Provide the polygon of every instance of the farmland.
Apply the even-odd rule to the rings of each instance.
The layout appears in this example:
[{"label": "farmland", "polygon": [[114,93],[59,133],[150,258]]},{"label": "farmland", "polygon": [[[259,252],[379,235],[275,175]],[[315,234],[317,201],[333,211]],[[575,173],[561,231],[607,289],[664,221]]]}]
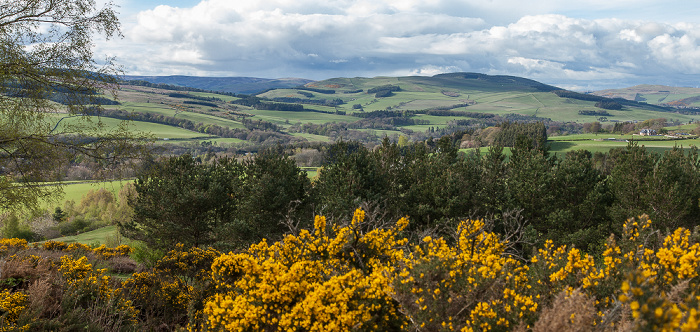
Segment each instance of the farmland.
[{"label": "farmland", "polygon": [[[139,186],[125,186],[124,182],[67,183],[63,200],[76,202],[46,206],[46,211],[2,228],[7,236],[35,240],[34,248],[16,238],[4,244],[14,252],[33,251],[42,262],[50,262],[66,289],[85,284],[84,290],[97,289],[89,280],[103,280],[104,298],[85,292],[105,308],[116,294],[129,301],[117,308],[138,328],[201,326],[223,329],[250,324],[283,329],[298,323],[284,318],[318,295],[329,301],[385,311],[349,317],[347,324],[383,322],[376,330],[402,326],[437,329],[453,321],[457,327],[474,328],[545,322],[565,296],[575,296],[590,313],[568,310],[565,319],[585,316],[590,326],[612,319],[621,322],[614,309],[643,299],[623,285],[639,283],[632,273],[656,275],[673,271],[664,289],[655,290],[649,298],[664,298],[669,287],[697,280],[697,265],[665,266],[665,253],[697,257],[697,246],[684,227],[697,224],[698,179],[693,153],[673,148],[696,146],[696,114],[641,104],[626,104],[618,110],[601,110],[593,101],[562,97],[533,81],[481,76],[477,79],[448,76],[435,78],[336,79],[291,89],[278,89],[251,96],[124,86],[120,105],[107,105],[102,117],[54,115],[52,124],[67,130],[78,120],[102,124],[95,129],[109,131],[124,125],[153,135],[162,153],[178,156],[157,159],[138,172]],[[255,299],[237,306],[250,313],[267,306],[271,323],[252,316],[238,317],[225,297]],[[622,256],[649,244],[648,257],[622,265]],[[299,324],[328,327],[338,323],[298,314]],[[636,133],[644,125],[669,135],[643,136]],[[455,303],[469,303],[463,313],[439,311]],[[509,227],[516,227],[523,241],[508,244]],[[90,159],[72,164],[66,174],[88,167]],[[480,158],[462,158],[457,152],[480,151]],[[275,285],[297,279],[279,295]],[[695,328],[693,315],[676,318]],[[294,297],[292,305],[266,299]],[[89,278],[75,278],[71,270],[88,272]],[[335,293],[335,289],[351,291],[353,300]],[[309,219],[320,208],[327,217]],[[626,220],[642,211],[652,215]],[[661,238],[661,230],[678,230]],[[487,310],[498,310],[498,322]],[[454,274],[457,284],[444,284]],[[33,302],[40,298],[27,291]],[[295,285],[311,285],[311,291]]]},{"label": "farmland", "polygon": [[[296,142],[328,144],[339,139],[353,139],[348,133],[354,133],[376,144],[385,136],[397,141],[399,136],[406,136],[411,141],[448,134],[450,130],[477,130],[494,124],[478,116],[498,116],[499,121],[544,121],[548,124],[570,124],[574,126],[597,120],[597,117],[582,115],[580,111],[601,111],[592,101],[561,97],[551,92],[557,88],[520,78],[475,74],[450,74],[431,77],[336,78],[307,84],[296,88],[278,88],[261,93],[255,96],[281,105],[290,100],[303,107],[302,111],[273,110],[248,106],[236,102],[248,96],[213,92],[172,90],[122,83],[119,93],[119,105],[105,105],[107,111],[122,111],[132,114],[145,114],[156,119],[147,121],[136,119],[127,123],[128,129],[148,133],[157,140],[157,146],[167,147],[180,146],[184,149],[214,147],[222,148],[231,147],[256,150],[263,139],[251,141],[250,136],[224,137],[208,131],[208,127],[217,126],[248,133],[262,127],[250,123],[270,124],[276,127],[277,134]],[[583,134],[562,133],[549,136],[550,153],[563,154],[569,151],[583,149],[593,152],[606,152],[613,148],[625,147],[629,140],[641,140],[639,135],[600,132]],[[607,110],[607,122],[602,122],[603,126],[626,121],[640,122],[649,119],[665,117],[675,124],[664,129],[671,131],[690,132],[698,126],[692,122],[700,119],[700,114],[677,114],[674,110],[640,105],[625,105],[621,110]],[[365,127],[350,125],[364,118],[358,117],[379,111],[394,111],[415,122],[390,126]],[[638,143],[655,152],[664,152],[676,146],[689,147],[698,145],[698,139],[672,140],[659,136],[644,139]],[[93,184],[68,184],[64,199],[78,202],[86,192],[97,187]],[[100,130],[112,130],[125,123],[121,120],[104,116],[99,118],[92,116],[88,120],[102,123]],[[387,96],[378,97],[369,90],[392,86],[397,88]],[[674,97],[688,98],[695,90],[673,90],[666,87]],[[84,118],[63,118],[58,127],[70,126],[73,121],[84,121]],[[458,111],[448,116],[424,112],[431,109]],[[326,130],[304,130],[303,125],[326,126]],[[600,94],[617,97],[628,96],[619,91],[615,94],[608,91]],[[455,126],[460,121],[470,122],[468,127]],[[56,122],[65,116],[59,114],[52,117]],[[122,186],[111,184],[113,192]],[[187,121],[201,127],[186,126]],[[481,154],[486,153],[487,147],[481,147]],[[167,122],[156,117],[173,119]],[[655,87],[663,91],[664,87]]]},{"label": "farmland", "polygon": [[[559,88],[517,77],[462,73],[422,77],[335,78],[311,83],[293,88],[273,89],[254,95],[269,106],[249,106],[240,100],[248,95],[225,94],[201,91],[176,91],[145,86],[132,85],[127,81],[122,83],[119,98],[120,104],[106,109],[170,118],[169,123],[145,123],[141,118],[131,123],[132,128],[151,133],[157,138],[169,140],[173,144],[208,141],[222,146],[231,145],[253,149],[264,141],[275,142],[327,142],[339,139],[359,139],[376,144],[385,136],[395,139],[402,134],[415,141],[460,130],[494,125],[498,121],[541,121],[579,126],[584,123],[600,121],[603,126],[623,122],[639,122],[650,119],[663,118],[676,125],[688,124],[700,119],[700,115],[643,103],[631,102],[616,110],[605,110],[606,117],[585,115],[600,112],[593,101],[559,96],[551,92]],[[379,111],[399,112],[407,121],[391,125],[372,125],[372,121],[357,124],[361,115]],[[586,144],[574,144],[579,147],[605,150],[614,143],[593,141]],[[268,109],[270,105],[300,105],[303,109],[295,111]],[[238,131],[228,136],[208,131],[210,125]],[[396,87],[393,91],[380,97],[370,92],[385,87]],[[690,98],[695,91],[675,91],[672,98]],[[448,116],[428,114],[428,110],[442,110],[457,111]],[[276,131],[272,138],[268,135],[250,134],[256,130]],[[601,92],[600,95],[618,97],[627,95],[621,93]],[[117,125],[112,119],[102,119],[107,128]],[[497,117],[486,122],[480,115]],[[569,149],[560,143],[556,143],[554,148]],[[176,121],[189,121],[189,127]],[[686,129],[694,130],[694,124]]]}]

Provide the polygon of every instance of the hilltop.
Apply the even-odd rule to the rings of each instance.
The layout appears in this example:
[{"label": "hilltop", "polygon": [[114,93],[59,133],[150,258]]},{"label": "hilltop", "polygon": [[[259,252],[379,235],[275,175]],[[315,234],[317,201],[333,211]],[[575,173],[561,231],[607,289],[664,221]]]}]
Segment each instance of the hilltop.
[{"label": "hilltop", "polygon": [[619,89],[610,89],[593,92],[592,94],[611,98],[624,98],[624,99],[658,105],[676,107],[700,107],[700,88],[682,87],[677,87],[658,85],[638,85],[636,86]]},{"label": "hilltop", "polygon": [[158,84],[164,84],[181,86],[213,91],[246,94],[257,93],[268,89],[294,87],[312,82],[312,80],[297,78],[285,78],[273,79],[249,77],[208,77],[186,76],[179,75],[171,76],[140,76],[128,75],[121,78],[125,80],[140,80]]}]

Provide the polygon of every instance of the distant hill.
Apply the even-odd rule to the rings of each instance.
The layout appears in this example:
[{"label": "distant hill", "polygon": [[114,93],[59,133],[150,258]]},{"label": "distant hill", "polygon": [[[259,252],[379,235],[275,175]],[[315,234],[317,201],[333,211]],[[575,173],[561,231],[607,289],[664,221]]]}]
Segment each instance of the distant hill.
[{"label": "distant hill", "polygon": [[306,84],[307,87],[335,88],[339,91],[346,92],[361,88],[370,88],[380,86],[384,84],[401,84],[404,90],[410,90],[415,89],[416,92],[425,92],[426,88],[443,90],[448,89],[453,89],[461,91],[494,91],[549,92],[562,89],[557,87],[520,77],[500,75],[489,75],[477,73],[461,73],[448,73],[431,76],[385,77],[366,78],[362,77],[350,78],[335,78]]},{"label": "distant hill", "polygon": [[[628,121],[636,120],[635,110],[642,110],[658,112],[675,112],[672,108],[621,99],[614,100],[594,95],[571,92],[564,93],[561,88],[521,77],[461,72],[441,74],[431,76],[334,78],[308,83],[303,87],[273,89],[257,95],[279,102],[332,106],[339,110],[350,112],[357,110],[373,111],[380,110],[406,111],[451,110],[497,114],[510,117],[514,120],[519,117],[538,118],[545,118],[557,121],[592,121],[604,115],[611,121]],[[602,112],[598,106],[604,107],[609,112]]]},{"label": "distant hill", "polygon": [[213,91],[238,93],[247,94],[253,94],[270,89],[281,88],[289,88],[299,86],[313,82],[313,80],[298,78],[288,78],[272,79],[249,77],[208,77],[186,76],[141,76],[127,75],[122,78],[125,80],[141,80],[157,84],[165,84],[182,86]]},{"label": "distant hill", "polygon": [[659,85],[639,85],[620,89],[611,89],[598,91],[591,93],[597,95],[612,98],[622,98],[635,101],[658,105],[676,107],[700,107],[700,89],[687,87],[675,87]]},{"label": "distant hill", "polygon": [[[106,104],[103,117],[135,120],[135,126],[149,131],[169,144],[199,142],[197,146],[204,148],[204,144],[236,144],[236,148],[244,149],[298,142],[326,142],[341,139],[377,144],[386,136],[397,138],[402,135],[413,141],[496,126],[504,122],[542,122],[556,133],[577,132],[583,124],[597,121],[609,126],[619,122],[639,122],[656,118],[666,118],[675,123],[688,123],[700,120],[700,110],[647,103],[640,100],[654,98],[681,99],[687,102],[700,95],[691,90],[677,90],[667,87],[646,87],[623,91],[641,101],[621,99],[622,91],[605,91],[602,95],[577,93],[521,77],[472,73],[451,73],[432,76],[334,78],[320,81],[285,79],[276,80],[255,78],[217,78],[177,76],[159,77],[131,76],[125,78],[143,82],[122,82],[118,103]],[[143,84],[144,80],[155,84]],[[283,83],[288,86],[274,87]]]}]

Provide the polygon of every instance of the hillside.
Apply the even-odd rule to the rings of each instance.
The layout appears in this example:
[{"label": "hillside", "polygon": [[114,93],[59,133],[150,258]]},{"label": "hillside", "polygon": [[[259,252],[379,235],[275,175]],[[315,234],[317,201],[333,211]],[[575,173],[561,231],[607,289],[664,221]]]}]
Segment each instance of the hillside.
[{"label": "hillside", "polygon": [[[595,117],[579,115],[579,111],[601,111],[595,105],[595,101],[559,97],[551,92],[561,89],[531,80],[512,76],[494,76],[471,73],[454,73],[425,77],[337,78],[305,84],[306,91],[298,89],[278,89],[266,92],[258,96],[281,101],[299,99],[298,102],[307,103],[339,99],[345,102],[339,108],[345,110],[352,110],[350,106],[359,104],[364,111],[386,110],[419,111],[434,109],[447,109],[490,114],[544,118],[554,121],[565,121],[585,122],[594,121]],[[608,119],[612,121],[637,121],[655,117],[676,117],[678,116],[658,113],[676,112],[672,109],[657,107],[640,103],[626,103],[621,110],[608,110]],[[398,86],[401,90],[382,97],[377,97],[375,93],[369,93],[370,89],[380,87],[386,85]],[[425,117],[432,125],[446,123],[433,118]],[[683,120],[692,118],[679,115]],[[319,93],[309,89],[319,89]]]},{"label": "hillside", "polygon": [[[119,105],[107,106],[106,117],[134,120],[134,129],[153,132],[154,136],[167,143],[234,144],[241,149],[257,149],[253,146],[308,142],[325,142],[339,139],[378,143],[385,135],[396,139],[401,134],[413,141],[469,130],[493,126],[505,121],[531,122],[541,121],[550,126],[580,130],[581,124],[599,121],[605,124],[629,121],[637,122],[657,118],[666,118],[677,123],[687,123],[700,120],[700,114],[667,107],[617,99],[620,109],[603,109],[596,106],[601,100],[613,101],[594,95],[564,92],[559,88],[523,78],[508,76],[494,76],[472,73],[453,73],[433,76],[354,78],[335,78],[292,87],[271,89],[256,95],[202,92],[201,88],[215,88],[215,79],[190,77],[185,81],[166,81],[170,83],[199,81],[199,88],[189,91],[181,86],[163,85],[144,86],[124,83],[119,94]],[[256,84],[255,79],[240,78],[239,84]]]},{"label": "hillside", "polygon": [[638,85],[629,88],[602,90],[594,92],[591,94],[612,98],[622,98],[635,101],[658,105],[683,108],[688,107],[700,107],[700,88],[680,87],[675,87],[659,85]]},{"label": "hillside", "polygon": [[313,82],[312,80],[297,78],[288,78],[272,79],[248,77],[207,77],[185,76],[178,75],[174,76],[138,76],[128,75],[121,77],[125,80],[141,80],[157,84],[167,84],[213,91],[248,94],[261,92],[269,89],[293,87]]}]

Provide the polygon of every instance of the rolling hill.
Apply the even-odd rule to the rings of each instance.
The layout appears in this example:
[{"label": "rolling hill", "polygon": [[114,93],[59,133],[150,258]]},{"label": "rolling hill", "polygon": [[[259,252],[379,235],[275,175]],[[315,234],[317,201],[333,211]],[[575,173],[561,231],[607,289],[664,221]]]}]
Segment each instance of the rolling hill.
[{"label": "rolling hill", "polygon": [[125,80],[141,80],[156,84],[164,84],[195,88],[200,89],[213,91],[248,94],[261,92],[269,89],[280,88],[293,87],[313,82],[312,80],[297,78],[288,78],[272,79],[248,77],[207,77],[185,76],[178,75],[172,76],[138,76],[128,75],[121,78]]},{"label": "rolling hill", "polygon": [[[135,120],[135,127],[147,131],[151,128],[157,137],[170,143],[213,142],[220,144],[235,142],[238,146],[298,142],[326,142],[342,138],[377,143],[385,136],[396,137],[403,135],[412,140],[420,140],[465,130],[492,126],[504,121],[542,121],[548,125],[570,127],[596,121],[609,124],[629,121],[636,122],[657,118],[666,118],[676,123],[688,123],[700,120],[700,114],[639,101],[619,99],[623,95],[604,92],[593,94],[579,94],[524,78],[509,76],[496,76],[473,73],[452,73],[432,76],[353,78],[333,78],[328,80],[299,82],[286,87],[270,88],[257,94],[214,93],[202,91],[227,84],[256,84],[260,82],[250,78],[224,79],[188,77],[181,82],[174,76],[160,84],[147,86],[125,82],[121,86],[118,105],[108,105],[104,117]],[[602,109],[600,101],[613,102],[618,108]],[[640,95],[645,96],[664,90],[658,89]],[[190,84],[190,92],[183,84]]]},{"label": "rolling hill", "polygon": [[612,98],[621,98],[658,105],[684,108],[687,107],[700,107],[700,88],[682,87],[675,87],[659,85],[639,85],[628,88],[603,90],[592,93],[596,95]]}]

